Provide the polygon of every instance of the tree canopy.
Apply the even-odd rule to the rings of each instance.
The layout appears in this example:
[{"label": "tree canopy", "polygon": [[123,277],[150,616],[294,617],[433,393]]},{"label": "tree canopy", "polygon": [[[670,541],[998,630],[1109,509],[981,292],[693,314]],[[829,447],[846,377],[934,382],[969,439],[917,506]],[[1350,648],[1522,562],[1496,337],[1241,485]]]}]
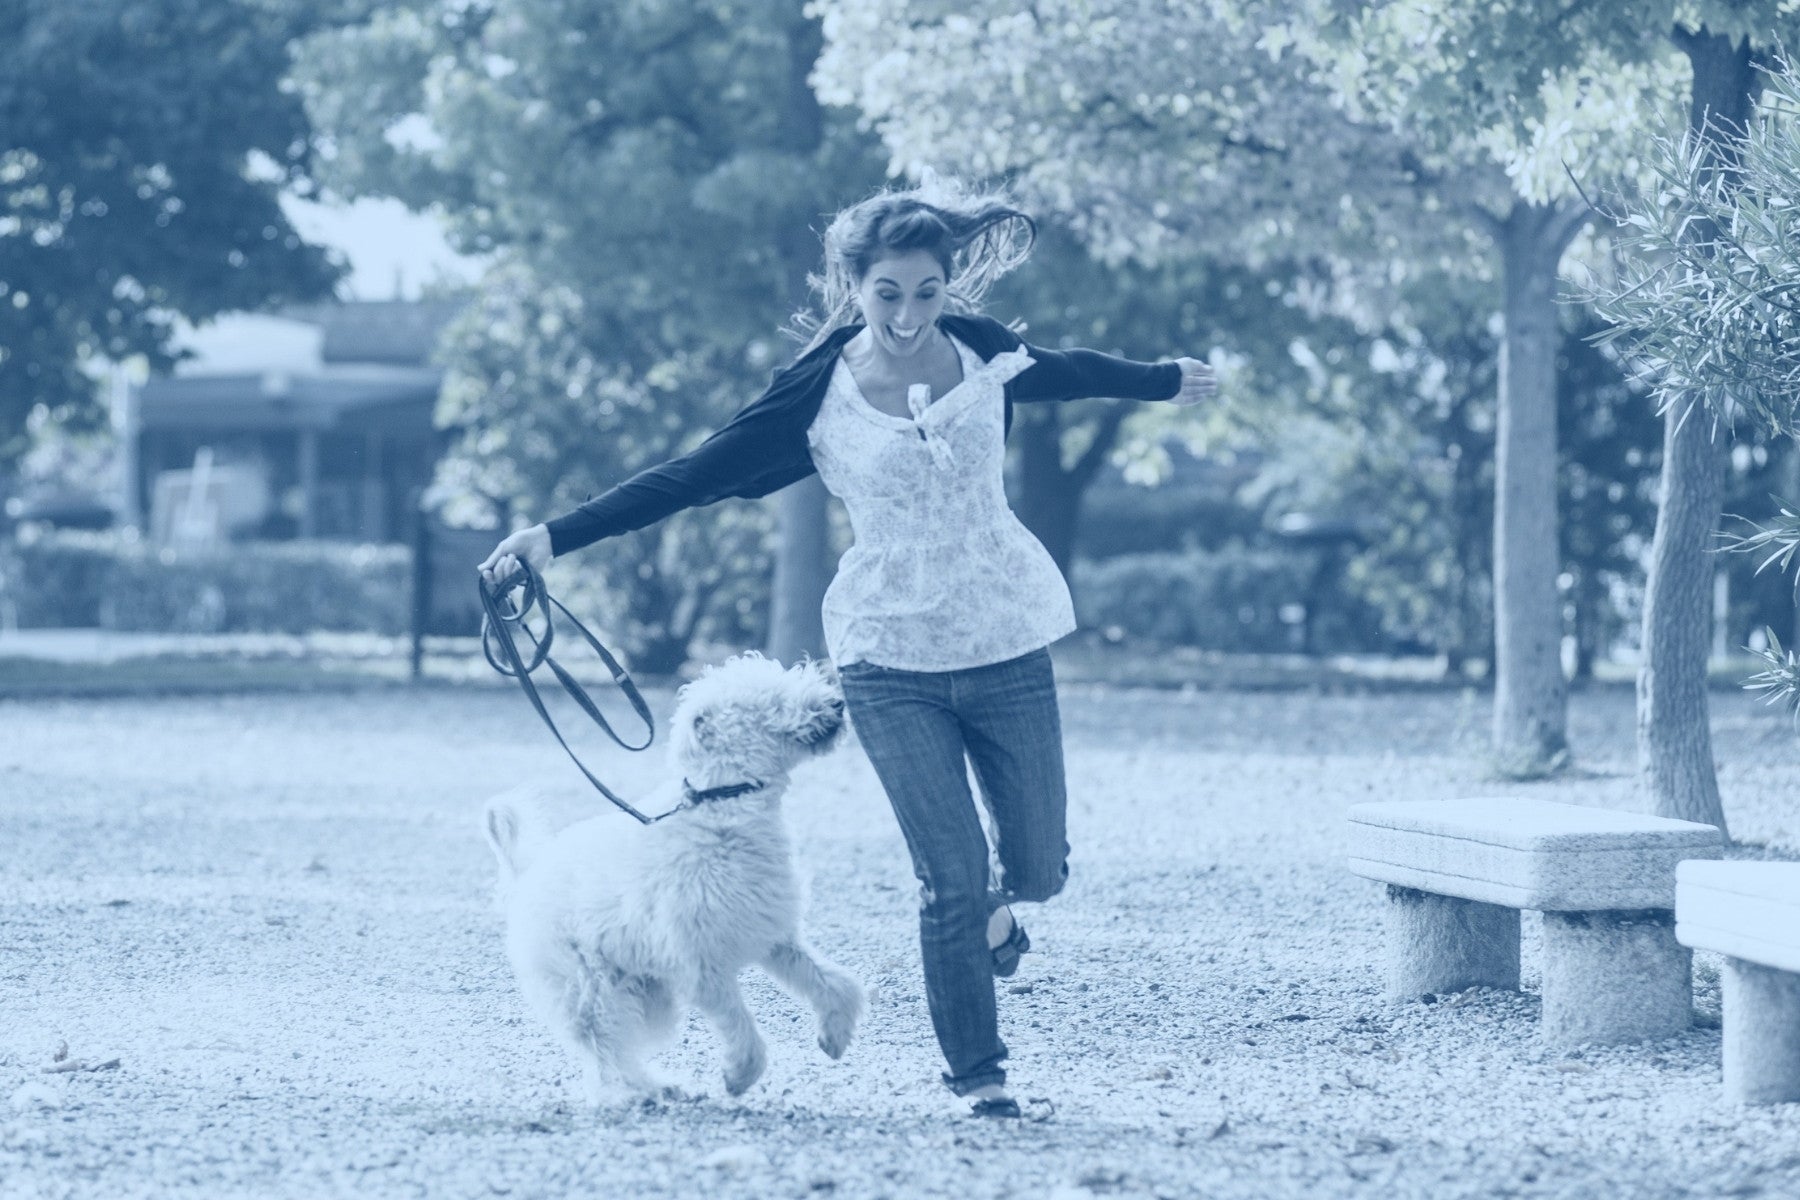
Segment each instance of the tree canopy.
[{"label": "tree canopy", "polygon": [[[365,25],[322,33],[302,47],[297,78],[314,119],[332,140],[319,169],[329,185],[349,194],[393,195],[415,208],[440,207],[460,248],[494,255],[479,307],[450,334],[442,421],[463,430],[440,476],[541,520],[653,463],[685,451],[753,395],[796,347],[778,332],[806,296],[806,275],[818,265],[823,216],[878,183],[881,167],[848,116],[823,113],[806,82],[820,35],[799,1],[691,0],[622,4],[612,0],[518,0],[502,5],[449,0],[417,0],[385,8]],[[597,565],[631,624],[620,631],[642,669],[673,670],[712,604],[724,622],[741,621],[748,588],[764,576],[769,512],[728,505],[609,542]]]},{"label": "tree canopy", "polygon": [[17,0],[0,8],[0,468],[24,450],[28,419],[89,422],[98,414],[91,365],[141,354],[156,368],[168,367],[174,322],[328,295],[340,272],[323,251],[302,241],[278,206],[282,188],[306,192],[313,144],[300,98],[283,88],[292,37],[340,14],[331,6],[228,0],[97,0],[82,4]]},{"label": "tree canopy", "polygon": [[1401,249],[1441,235],[1452,239],[1435,247],[1448,264],[1458,258],[1456,231],[1433,218],[1436,200],[1416,203],[1420,161],[1386,129],[1350,119],[1304,60],[1267,36],[1278,20],[1299,10],[1291,0],[1145,5],[1128,0],[1055,0],[1022,8],[999,0],[922,4],[904,0],[822,4],[826,42],[814,78],[822,100],[855,107],[882,136],[897,171],[931,167],[1012,178],[1028,201],[1061,216],[1105,260],[1209,256],[1245,261],[1308,259],[1351,247],[1407,265],[1415,260]]}]

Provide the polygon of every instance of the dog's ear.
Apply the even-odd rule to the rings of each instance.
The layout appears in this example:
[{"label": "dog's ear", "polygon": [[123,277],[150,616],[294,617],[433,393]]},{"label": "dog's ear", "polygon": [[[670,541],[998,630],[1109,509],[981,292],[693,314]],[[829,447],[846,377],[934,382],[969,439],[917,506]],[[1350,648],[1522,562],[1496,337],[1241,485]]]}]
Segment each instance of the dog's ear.
[{"label": "dog's ear", "polygon": [[508,871],[516,870],[516,851],[519,835],[519,818],[514,809],[506,804],[497,802],[489,805],[485,813],[486,834],[491,847],[504,868]]}]

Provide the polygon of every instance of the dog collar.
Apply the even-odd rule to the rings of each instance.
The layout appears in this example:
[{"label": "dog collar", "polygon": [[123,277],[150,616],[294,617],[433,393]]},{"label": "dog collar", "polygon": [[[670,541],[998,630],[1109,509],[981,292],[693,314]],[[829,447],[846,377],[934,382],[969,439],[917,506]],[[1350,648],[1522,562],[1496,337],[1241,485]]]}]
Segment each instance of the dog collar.
[{"label": "dog collar", "polygon": [[712,801],[732,798],[763,789],[767,785],[760,781],[752,781],[701,790],[695,788],[684,779],[683,784],[684,806],[696,805]]}]

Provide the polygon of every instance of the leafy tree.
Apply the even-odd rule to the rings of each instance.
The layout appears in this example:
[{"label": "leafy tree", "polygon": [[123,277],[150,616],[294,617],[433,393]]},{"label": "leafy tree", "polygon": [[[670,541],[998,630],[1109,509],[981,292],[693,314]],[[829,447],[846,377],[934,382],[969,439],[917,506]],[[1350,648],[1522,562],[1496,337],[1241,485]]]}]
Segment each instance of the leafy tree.
[{"label": "leafy tree", "polygon": [[[587,344],[586,298],[566,285],[548,287],[526,267],[490,271],[478,300],[458,318],[445,342],[446,380],[439,417],[460,433],[443,460],[438,489],[456,496],[476,496],[503,512],[515,505],[533,512],[564,511],[611,483],[688,448],[733,411],[739,400],[728,371],[705,359],[710,349],[676,353],[642,374],[598,357]],[[605,586],[596,587],[577,574],[564,583],[630,652],[634,668],[652,674],[669,674],[681,667],[696,636],[740,642],[761,625],[769,520],[759,505],[733,501],[706,512],[687,512],[611,542]]]},{"label": "leafy tree", "polygon": [[1492,665],[1491,574],[1494,335],[1490,327],[1488,290],[1478,286],[1450,287],[1441,279],[1414,296],[1404,311],[1413,316],[1369,332],[1329,324],[1307,331],[1290,351],[1306,370],[1299,413],[1273,415],[1262,439],[1282,448],[1252,487],[1250,496],[1289,510],[1353,514],[1366,542],[1349,563],[1346,585],[1379,613],[1388,642],[1444,655],[1454,676],[1470,664]]},{"label": "leafy tree", "polygon": [[[1283,390],[1266,385],[1293,368],[1285,344],[1322,294],[1367,313],[1379,312],[1402,274],[1388,269],[1347,279],[1342,249],[1391,249],[1394,264],[1467,260],[1463,232],[1418,202],[1416,162],[1386,130],[1348,121],[1292,56],[1272,56],[1261,42],[1262,23],[1225,2],[1151,7],[1120,0],[1068,0],[1020,7],[995,0],[917,3],[912,0],[830,0],[820,5],[827,39],[814,79],[822,100],[855,108],[881,135],[897,173],[933,168],[1008,179],[1026,204],[1070,229],[1096,262],[1040,261],[1019,274],[1018,290],[994,296],[995,310],[1013,296],[1037,335],[1145,355],[1205,353],[1209,341],[1233,361],[1230,408],[1180,416],[1157,409],[1098,405],[1018,414],[1019,511],[1061,562],[1067,559],[1085,485],[1115,439],[1121,455],[1144,454],[1159,432],[1215,443],[1261,402],[1278,402]],[[1090,296],[1100,286],[1118,293],[1104,303]]]},{"label": "leafy tree", "polygon": [[1565,625],[1575,640],[1574,680],[1591,679],[1598,654],[1620,638],[1627,614],[1617,598],[1641,590],[1642,558],[1655,524],[1657,475],[1660,468],[1661,427],[1644,387],[1617,350],[1593,341],[1606,327],[1589,308],[1565,305],[1556,371],[1559,458],[1558,495],[1560,557],[1567,586],[1562,589]]},{"label": "leafy tree", "polygon": [[[1370,15],[1362,24],[1390,32],[1389,81],[1372,72],[1378,87],[1412,89],[1424,75],[1451,107],[1434,101],[1410,106],[1419,115],[1496,108],[1507,121],[1487,131],[1496,144],[1511,141],[1510,170],[1524,198],[1554,195],[1553,180],[1578,162],[1592,176],[1606,177],[1590,160],[1590,150],[1617,143],[1605,131],[1653,127],[1657,111],[1684,98],[1707,164],[1729,161],[1756,88],[1753,69],[1759,47],[1794,34],[1800,14],[1781,0],[1628,0],[1606,5],[1572,5],[1553,0],[1511,0],[1503,4],[1433,0],[1401,4],[1331,3],[1332,7]],[[1639,758],[1658,812],[1724,825],[1712,764],[1705,687],[1710,600],[1706,547],[1717,519],[1723,445],[1704,422],[1686,421],[1687,400],[1666,407],[1661,497],[1644,610],[1644,660],[1639,675]]]},{"label": "leafy tree", "polygon": [[[1367,542],[1350,563],[1348,586],[1380,612],[1389,640],[1442,654],[1455,675],[1476,662],[1493,669],[1492,560],[1497,332],[1486,289],[1443,279],[1416,286],[1388,326],[1370,333],[1329,325],[1310,331],[1293,349],[1310,367],[1300,418],[1283,411],[1262,437],[1289,447],[1264,472],[1253,495],[1279,494],[1284,508],[1358,514]],[[1559,597],[1576,637],[1576,677],[1590,676],[1595,656],[1618,636],[1615,596],[1636,576],[1639,551],[1651,527],[1649,485],[1655,466],[1654,416],[1612,353],[1585,340],[1596,325],[1591,313],[1570,307],[1558,332],[1560,571],[1569,583]]]},{"label": "leafy tree", "polygon": [[[1645,304],[1611,308],[1619,323],[1645,335],[1665,422],[1661,499],[1646,591],[1643,663],[1638,676],[1638,737],[1640,769],[1658,813],[1725,826],[1711,750],[1706,683],[1711,608],[1711,544],[1719,518],[1728,442],[1717,430],[1718,418],[1731,415],[1706,408],[1715,397],[1678,369],[1662,373],[1668,339],[1659,312],[1678,312],[1682,300],[1664,294],[1667,310]],[[1716,0],[1706,3],[1661,4],[1642,0],[1617,15],[1618,24],[1599,32],[1612,33],[1622,55],[1641,48],[1646,35],[1666,35],[1682,53],[1690,70],[1687,132],[1681,143],[1687,176],[1704,190],[1717,183],[1726,197],[1737,188],[1737,169],[1762,81],[1758,69],[1771,45],[1800,33],[1800,13],[1779,0]],[[1680,261],[1692,262],[1712,257],[1715,230],[1702,219],[1677,226],[1674,240],[1692,244]],[[1656,222],[1639,214],[1652,230]]]},{"label": "leafy tree", "polygon": [[[1795,184],[1800,181],[1800,87],[1790,64],[1769,72],[1761,109],[1739,127],[1710,103],[1694,116],[1685,134],[1659,140],[1652,182],[1629,201],[1620,217],[1621,270],[1616,281],[1602,289],[1602,305],[1619,324],[1619,334],[1638,355],[1669,416],[1671,440],[1692,426],[1689,440],[1711,450],[1714,426],[1743,421],[1762,434],[1792,438],[1800,429],[1800,306],[1794,302],[1796,272],[1800,270],[1800,217],[1794,208]],[[1769,526],[1737,541],[1760,556],[1760,565],[1791,566],[1800,538],[1792,497]],[[1800,667],[1772,629],[1764,672],[1754,681],[1777,698],[1800,698]],[[1715,520],[1722,455],[1689,450],[1700,485],[1711,485]],[[1752,85],[1742,78],[1716,100],[1721,105]],[[1739,42],[1727,62],[1749,62]]]},{"label": "leafy tree", "polygon": [[[1298,380],[1302,372],[1287,354],[1287,343],[1312,323],[1294,304],[1285,281],[1273,265],[1259,272],[1226,263],[1189,259],[1148,266],[1129,261],[1110,266],[1097,260],[1060,224],[1046,222],[1032,262],[993,289],[988,308],[1003,319],[1028,319],[1027,337],[1049,346],[1080,345],[1149,360],[1184,348],[1215,347],[1229,363],[1235,393],[1272,404]],[[1067,575],[1081,541],[1081,514],[1087,489],[1108,461],[1131,460],[1143,471],[1154,469],[1143,460],[1162,433],[1174,428],[1191,443],[1228,441],[1239,426],[1218,409],[1198,419],[1189,413],[1178,417],[1163,407],[1093,399],[1066,405],[1030,405],[1016,409],[1010,442],[1015,453],[1015,509]]]},{"label": "leafy tree", "polygon": [[[1403,268],[1420,261],[1406,246],[1453,261],[1468,245],[1460,230],[1417,202],[1418,159],[1383,127],[1348,120],[1328,89],[1297,56],[1278,54],[1265,35],[1270,24],[1305,11],[1300,0],[1262,0],[1251,6],[1221,0],[1162,6],[1119,0],[1056,0],[1021,7],[998,0],[821,0],[826,42],[813,78],[823,101],[855,108],[882,137],[897,173],[937,168],[1012,179],[1030,204],[1058,215],[1102,261],[1146,263],[1209,255],[1245,264],[1304,261],[1349,247],[1389,257]],[[1365,289],[1379,282],[1373,274],[1357,281]]]},{"label": "leafy tree", "polygon": [[29,415],[71,427],[94,424],[101,414],[91,363],[143,355],[156,370],[171,366],[169,342],[177,317],[201,322],[222,312],[327,296],[340,272],[320,248],[303,243],[277,205],[281,188],[307,193],[313,139],[299,99],[280,86],[294,36],[350,14],[342,6],[231,0],[93,0],[81,4],[17,0],[0,7],[0,470],[25,450]]},{"label": "leafy tree", "polygon": [[1501,344],[1496,530],[1498,644],[1495,751],[1503,769],[1534,775],[1557,763],[1567,748],[1556,552],[1554,407],[1558,261],[1588,214],[1562,177],[1533,168],[1547,129],[1597,147],[1636,111],[1539,86],[1538,76],[1585,64],[1568,29],[1534,26],[1527,7],[1456,2],[1367,5],[1296,0],[1161,7],[1112,2],[1038,5],[1021,12],[1003,4],[916,5],[882,0],[826,7],[827,46],[817,75],[825,98],[856,105],[882,133],[897,166],[936,162],[1007,173],[1069,220],[1108,259],[1211,253],[1254,264],[1275,256],[1323,259],[1339,294],[1377,312],[1399,283],[1433,270],[1481,274],[1491,247],[1498,261],[1506,334]]},{"label": "leafy tree", "polygon": [[1568,174],[1573,163],[1587,176],[1606,178],[1628,169],[1645,109],[1674,93],[1669,64],[1645,49],[1628,63],[1606,53],[1597,33],[1620,27],[1615,9],[1518,0],[1410,0],[1404,3],[1324,0],[1306,18],[1289,25],[1283,35],[1318,63],[1356,112],[1390,124],[1415,146],[1432,181],[1455,183],[1463,213],[1490,238],[1502,285],[1503,334],[1499,354],[1493,553],[1495,632],[1494,755],[1501,772],[1528,778],[1556,768],[1568,755],[1566,693],[1560,650],[1564,627],[1558,590],[1557,413],[1558,279],[1562,256],[1591,215]]},{"label": "leafy tree", "polygon": [[[619,453],[601,420],[565,429],[567,461],[534,455],[514,465],[558,473],[580,462],[619,468],[671,454],[721,418],[718,396],[747,400],[794,350],[775,331],[805,297],[805,275],[817,265],[819,216],[870,189],[880,169],[849,120],[822,112],[805,80],[818,52],[819,30],[797,1],[685,0],[623,4],[610,0],[414,0],[385,8],[365,26],[321,36],[305,47],[299,77],[311,113],[336,144],[325,179],[349,194],[390,194],[417,208],[441,206],[462,249],[496,252],[508,279],[582,298],[565,340],[632,390],[657,397],[657,420],[632,427],[644,442]],[[784,493],[773,649],[783,656],[819,647],[818,602],[831,566],[823,550],[823,492],[816,484]],[[691,583],[662,575],[662,558],[608,545],[606,574],[613,585],[634,591],[628,607],[650,614],[670,594],[692,609]],[[508,430],[528,420],[522,411],[494,412],[493,444],[469,443],[475,453],[519,454]],[[451,362],[488,356],[483,328],[465,325]],[[546,480],[513,483],[520,501],[550,493]],[[671,527],[696,537],[712,512]],[[655,381],[671,370],[686,386],[665,391]]]}]

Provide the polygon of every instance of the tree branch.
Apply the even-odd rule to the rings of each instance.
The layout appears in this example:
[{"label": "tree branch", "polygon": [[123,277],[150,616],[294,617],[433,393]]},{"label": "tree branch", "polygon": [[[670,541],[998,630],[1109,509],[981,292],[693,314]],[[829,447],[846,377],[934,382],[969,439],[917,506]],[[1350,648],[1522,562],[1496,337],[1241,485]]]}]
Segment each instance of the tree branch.
[{"label": "tree branch", "polygon": [[1559,203],[1550,220],[1549,229],[1552,244],[1560,254],[1593,217],[1595,211],[1583,195],[1579,202],[1566,200]]},{"label": "tree branch", "polygon": [[1129,413],[1128,404],[1115,401],[1104,412],[1089,445],[1077,461],[1065,474],[1072,486],[1078,491],[1086,487],[1104,463],[1116,441],[1119,430]]}]

